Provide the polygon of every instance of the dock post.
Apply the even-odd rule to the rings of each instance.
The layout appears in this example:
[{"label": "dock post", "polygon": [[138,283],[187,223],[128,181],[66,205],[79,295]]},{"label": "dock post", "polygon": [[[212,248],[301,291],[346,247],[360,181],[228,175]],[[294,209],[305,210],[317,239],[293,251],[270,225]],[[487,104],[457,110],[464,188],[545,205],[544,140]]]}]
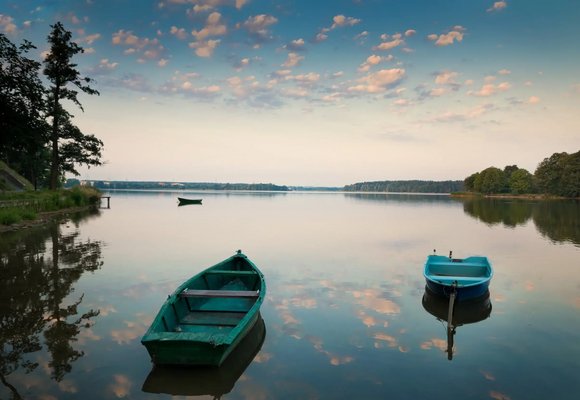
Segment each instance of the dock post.
[{"label": "dock post", "polygon": [[453,348],[454,342],[453,337],[455,333],[455,329],[453,323],[453,311],[455,299],[457,294],[456,287],[456,282],[453,285],[453,290],[450,295],[448,312],[447,325],[447,333],[448,345],[447,350],[448,356],[448,360],[452,360],[453,356]]}]

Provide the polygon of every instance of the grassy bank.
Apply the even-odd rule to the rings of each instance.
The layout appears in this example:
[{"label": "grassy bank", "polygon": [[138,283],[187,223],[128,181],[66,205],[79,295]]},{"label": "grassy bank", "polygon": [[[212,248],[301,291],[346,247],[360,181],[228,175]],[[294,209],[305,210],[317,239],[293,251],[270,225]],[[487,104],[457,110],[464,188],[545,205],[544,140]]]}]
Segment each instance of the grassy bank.
[{"label": "grassy bank", "polygon": [[99,204],[101,194],[98,190],[91,187],[79,187],[81,186],[70,189],[55,191],[37,191],[15,192],[6,192],[0,193],[0,227],[12,226],[23,222],[37,220],[42,214],[57,212],[63,210],[86,207],[95,206]]}]

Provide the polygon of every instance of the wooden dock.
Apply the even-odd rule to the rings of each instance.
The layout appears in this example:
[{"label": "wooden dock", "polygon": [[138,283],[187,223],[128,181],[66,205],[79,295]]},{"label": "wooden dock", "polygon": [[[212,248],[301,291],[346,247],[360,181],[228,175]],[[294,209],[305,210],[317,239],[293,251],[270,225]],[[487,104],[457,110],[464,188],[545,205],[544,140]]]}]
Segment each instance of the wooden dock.
[{"label": "wooden dock", "polygon": [[[110,202],[111,196],[101,196],[100,199],[100,208],[103,208],[110,209]],[[106,199],[106,206],[103,206],[103,199]]]}]

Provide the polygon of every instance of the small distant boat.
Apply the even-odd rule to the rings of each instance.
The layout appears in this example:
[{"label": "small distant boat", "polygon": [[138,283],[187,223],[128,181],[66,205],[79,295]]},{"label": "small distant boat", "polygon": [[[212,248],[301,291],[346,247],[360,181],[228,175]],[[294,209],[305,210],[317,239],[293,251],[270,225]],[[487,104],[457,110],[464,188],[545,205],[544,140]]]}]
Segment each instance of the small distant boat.
[{"label": "small distant boat", "polygon": [[424,275],[426,279],[426,284],[428,289],[435,294],[450,297],[452,293],[455,293],[458,301],[475,298],[484,295],[488,289],[490,281],[493,275],[493,269],[487,257],[477,256],[472,256],[464,259],[452,258],[452,252],[448,257],[436,255],[429,255],[424,267]]},{"label": "small distant boat", "polygon": [[157,365],[197,365],[220,366],[256,323],[259,317],[259,310],[266,293],[266,286],[263,274],[259,270],[239,249],[237,254],[199,273],[182,284],[166,300],[141,342],[147,349],[153,363]]},{"label": "small distant boat", "polygon": [[202,204],[202,199],[190,199],[178,197],[179,206],[193,204]]}]

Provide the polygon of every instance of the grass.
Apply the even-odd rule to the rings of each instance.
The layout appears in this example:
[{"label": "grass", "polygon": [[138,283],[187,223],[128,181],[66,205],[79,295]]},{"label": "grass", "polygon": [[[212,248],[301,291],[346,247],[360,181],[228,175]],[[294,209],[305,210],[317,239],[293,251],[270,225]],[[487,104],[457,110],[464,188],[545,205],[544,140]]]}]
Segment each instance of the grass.
[{"label": "grass", "polygon": [[8,192],[0,193],[0,225],[11,225],[16,224],[24,220],[33,220],[37,219],[40,213],[50,212],[79,207],[95,206],[99,204],[101,193],[95,188],[77,186],[71,189],[65,189],[57,191],[42,191]]}]

